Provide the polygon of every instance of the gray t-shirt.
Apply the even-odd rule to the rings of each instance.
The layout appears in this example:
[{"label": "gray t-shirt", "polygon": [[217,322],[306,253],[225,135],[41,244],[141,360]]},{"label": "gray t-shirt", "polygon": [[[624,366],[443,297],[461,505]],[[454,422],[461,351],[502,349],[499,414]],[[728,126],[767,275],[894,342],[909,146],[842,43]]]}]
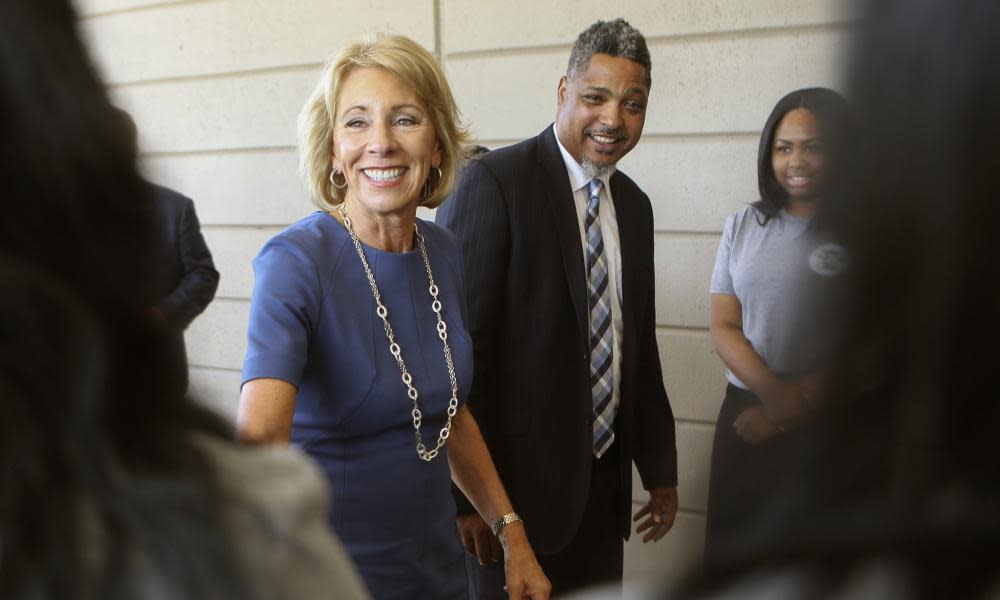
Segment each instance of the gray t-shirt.
[{"label": "gray t-shirt", "polygon": [[[779,377],[790,378],[806,374],[820,367],[829,352],[834,332],[835,284],[844,268],[846,258],[843,248],[817,235],[810,219],[792,216],[783,211],[761,226],[762,215],[751,206],[747,206],[726,218],[710,286],[711,294],[734,294],[742,305],[743,332],[765,364]],[[727,370],[727,378],[734,385],[748,389],[732,372]]]}]

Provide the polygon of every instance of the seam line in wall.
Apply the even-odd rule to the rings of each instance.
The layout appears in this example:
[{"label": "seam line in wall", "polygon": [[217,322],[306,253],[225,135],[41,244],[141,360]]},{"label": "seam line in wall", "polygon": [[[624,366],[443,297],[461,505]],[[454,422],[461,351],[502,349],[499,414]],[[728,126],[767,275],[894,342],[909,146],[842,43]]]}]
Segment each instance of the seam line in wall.
[{"label": "seam line in wall", "polygon": [[135,6],[87,13],[79,13],[80,20],[87,20],[124,14],[148,11],[188,4],[198,4],[214,2],[217,0],[166,0],[159,2],[151,3],[139,6]]},{"label": "seam line in wall", "polygon": [[690,334],[704,334],[709,332],[708,327],[696,326],[664,325],[657,325],[655,330],[659,333]]},{"label": "seam line in wall", "polygon": [[210,371],[232,373],[240,373],[243,371],[239,368],[219,367],[217,366],[189,364],[189,369],[196,370]]},{"label": "seam line in wall", "polygon": [[108,86],[112,89],[118,89],[193,82],[206,81],[272,74],[291,73],[302,71],[318,71],[323,67],[323,62],[309,62],[251,68],[196,74],[161,77],[154,78],[108,82]]},{"label": "seam line in wall", "polygon": [[295,145],[275,145],[271,146],[237,147],[229,148],[195,149],[165,150],[144,152],[140,153],[140,159],[172,157],[199,156],[233,154],[247,154],[271,152],[279,152],[296,151]]},{"label": "seam line in wall", "polygon": [[[825,23],[746,28],[738,29],[722,29],[715,31],[695,32],[646,36],[648,46],[682,43],[694,43],[718,41],[733,38],[755,38],[816,33],[834,33],[856,24],[854,20],[846,19]],[[538,44],[500,48],[491,48],[456,51],[445,55],[446,60],[469,60],[483,58],[513,57],[537,53],[560,52],[568,52],[572,46],[572,42],[553,44]]]}]

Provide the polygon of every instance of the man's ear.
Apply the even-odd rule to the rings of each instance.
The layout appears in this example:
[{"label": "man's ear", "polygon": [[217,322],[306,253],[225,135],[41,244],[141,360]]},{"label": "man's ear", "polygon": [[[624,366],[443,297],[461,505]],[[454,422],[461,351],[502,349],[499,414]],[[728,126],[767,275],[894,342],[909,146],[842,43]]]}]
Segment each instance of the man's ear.
[{"label": "man's ear", "polygon": [[567,78],[565,75],[561,77],[557,86],[557,108],[561,108],[569,92],[568,87],[569,83]]}]

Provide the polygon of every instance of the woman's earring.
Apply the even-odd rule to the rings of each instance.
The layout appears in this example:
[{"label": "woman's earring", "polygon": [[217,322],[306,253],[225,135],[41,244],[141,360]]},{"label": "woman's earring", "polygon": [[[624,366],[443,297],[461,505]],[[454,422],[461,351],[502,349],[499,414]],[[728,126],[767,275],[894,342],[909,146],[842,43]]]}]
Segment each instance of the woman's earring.
[{"label": "woman's earring", "polygon": [[[330,172],[329,180],[332,186],[337,189],[341,190],[346,189],[348,185],[346,178],[342,172],[336,169],[335,169]],[[335,177],[339,174],[343,179],[343,183],[338,185]]]},{"label": "woman's earring", "polygon": [[[443,177],[443,172],[439,166],[435,165],[425,181],[422,191],[422,199],[425,199],[429,197],[436,191],[440,184]],[[436,178],[432,176],[436,170]]]}]

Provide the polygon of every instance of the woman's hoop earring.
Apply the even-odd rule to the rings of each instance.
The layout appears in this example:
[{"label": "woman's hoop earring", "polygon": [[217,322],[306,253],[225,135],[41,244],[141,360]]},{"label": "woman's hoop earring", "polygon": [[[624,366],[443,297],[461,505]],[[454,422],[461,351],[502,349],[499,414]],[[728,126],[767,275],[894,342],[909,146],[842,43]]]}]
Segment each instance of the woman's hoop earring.
[{"label": "woman's hoop earring", "polygon": [[[332,170],[329,176],[329,180],[332,186],[337,189],[341,190],[346,189],[348,185],[347,183],[346,176],[343,175],[343,173],[336,169]],[[335,178],[339,173],[343,178],[343,183],[339,185],[336,182]]]},{"label": "woman's hoop earring", "polygon": [[[432,195],[438,188],[443,178],[443,172],[439,166],[436,165],[431,167],[433,168],[425,181],[422,191],[422,199],[426,199]],[[436,170],[436,179],[432,176]]]}]

